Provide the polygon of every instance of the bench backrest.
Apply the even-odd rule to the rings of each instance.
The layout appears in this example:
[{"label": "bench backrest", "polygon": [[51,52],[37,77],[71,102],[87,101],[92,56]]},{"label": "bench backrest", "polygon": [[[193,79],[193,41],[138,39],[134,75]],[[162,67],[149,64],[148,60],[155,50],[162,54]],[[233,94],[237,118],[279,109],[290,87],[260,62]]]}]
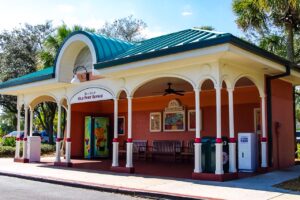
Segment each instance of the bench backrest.
[{"label": "bench backrest", "polygon": [[187,142],[187,152],[192,153],[194,153],[194,140],[191,140]]},{"label": "bench backrest", "polygon": [[182,142],[178,140],[154,140],[153,143],[153,152],[164,153],[180,153],[182,148]]},{"label": "bench backrest", "polygon": [[133,140],[133,152],[137,153],[138,152],[142,152],[140,151],[145,152],[147,149],[147,140]]}]

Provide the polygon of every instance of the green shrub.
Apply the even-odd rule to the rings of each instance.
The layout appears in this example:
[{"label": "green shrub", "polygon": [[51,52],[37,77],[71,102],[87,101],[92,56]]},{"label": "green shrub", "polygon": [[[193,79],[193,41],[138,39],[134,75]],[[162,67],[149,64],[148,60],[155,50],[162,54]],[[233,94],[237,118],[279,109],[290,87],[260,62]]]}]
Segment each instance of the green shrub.
[{"label": "green shrub", "polygon": [[2,146],[6,146],[15,147],[16,146],[16,142],[14,137],[7,137],[9,138],[4,138],[2,142]]},{"label": "green shrub", "polygon": [[0,157],[14,157],[15,153],[15,147],[7,146],[0,146]]},{"label": "green shrub", "polygon": [[300,143],[298,143],[297,146],[297,156],[299,160],[300,158]]},{"label": "green shrub", "polygon": [[50,154],[55,152],[56,150],[56,149],[55,145],[45,144],[41,144],[41,153],[42,155],[46,154]]}]

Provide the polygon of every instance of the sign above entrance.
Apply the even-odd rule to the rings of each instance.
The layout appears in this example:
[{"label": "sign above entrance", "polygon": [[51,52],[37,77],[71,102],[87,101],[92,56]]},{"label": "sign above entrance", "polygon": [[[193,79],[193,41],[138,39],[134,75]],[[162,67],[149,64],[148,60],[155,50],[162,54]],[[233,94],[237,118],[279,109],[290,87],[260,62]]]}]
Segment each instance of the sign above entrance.
[{"label": "sign above entrance", "polygon": [[96,88],[88,88],[81,91],[73,96],[71,100],[71,104],[78,103],[90,102],[97,101],[112,99],[113,99],[113,96],[107,91],[103,89],[94,87]]}]

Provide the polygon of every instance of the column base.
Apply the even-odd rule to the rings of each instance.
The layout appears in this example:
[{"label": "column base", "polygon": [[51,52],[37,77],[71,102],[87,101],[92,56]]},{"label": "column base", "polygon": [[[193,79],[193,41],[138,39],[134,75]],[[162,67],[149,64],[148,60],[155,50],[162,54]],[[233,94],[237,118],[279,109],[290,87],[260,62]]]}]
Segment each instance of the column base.
[{"label": "column base", "polygon": [[269,167],[258,167],[257,170],[258,173],[265,173],[271,171]]},{"label": "column base", "polygon": [[128,168],[130,167],[122,167],[118,166],[114,167],[112,165],[111,170],[111,171],[121,173],[131,173],[131,174],[135,172],[135,168],[133,167]]},{"label": "column base", "polygon": [[54,162],[54,166],[67,167],[73,167],[73,163],[69,162]]},{"label": "column base", "polygon": [[29,159],[25,158],[14,158],[14,162],[25,163],[29,163]]},{"label": "column base", "polygon": [[216,181],[222,182],[231,180],[238,179],[238,173],[226,173],[222,174],[206,173],[192,173],[192,178],[198,180]]}]

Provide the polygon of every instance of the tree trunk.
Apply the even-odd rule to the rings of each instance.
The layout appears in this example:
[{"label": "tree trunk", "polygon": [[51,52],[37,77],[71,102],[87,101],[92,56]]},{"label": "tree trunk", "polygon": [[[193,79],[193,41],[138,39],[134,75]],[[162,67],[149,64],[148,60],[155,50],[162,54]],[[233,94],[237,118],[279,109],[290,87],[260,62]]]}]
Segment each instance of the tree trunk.
[{"label": "tree trunk", "polygon": [[293,64],[294,62],[294,34],[292,24],[288,23],[286,23],[287,39],[287,54],[288,60],[292,62]]}]

